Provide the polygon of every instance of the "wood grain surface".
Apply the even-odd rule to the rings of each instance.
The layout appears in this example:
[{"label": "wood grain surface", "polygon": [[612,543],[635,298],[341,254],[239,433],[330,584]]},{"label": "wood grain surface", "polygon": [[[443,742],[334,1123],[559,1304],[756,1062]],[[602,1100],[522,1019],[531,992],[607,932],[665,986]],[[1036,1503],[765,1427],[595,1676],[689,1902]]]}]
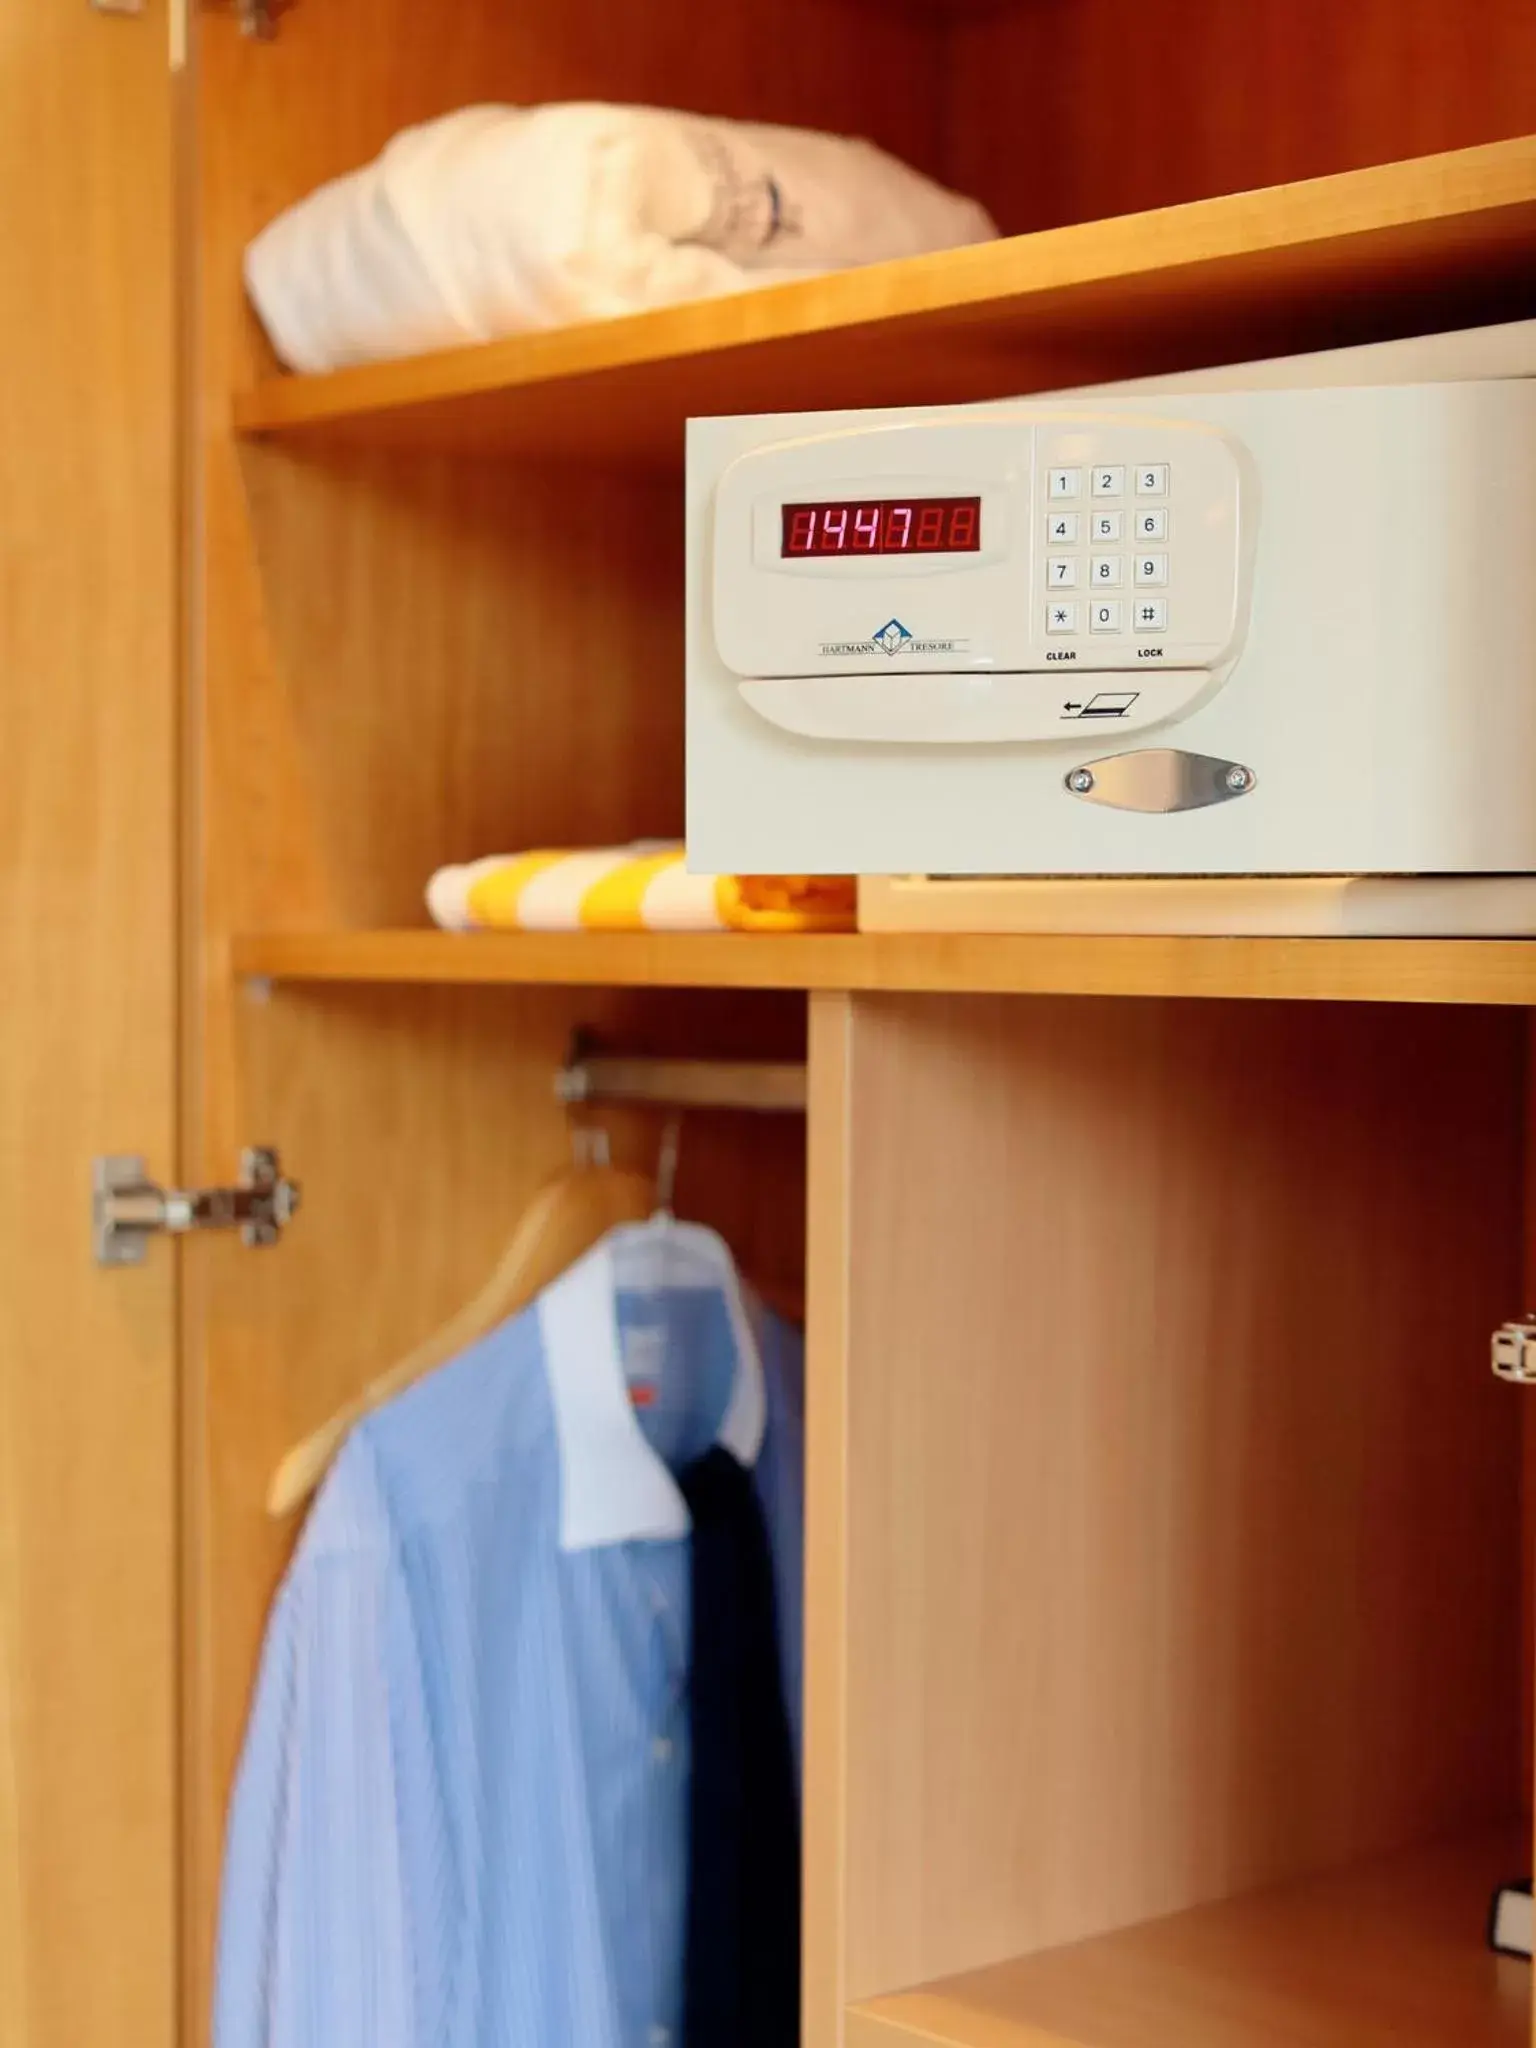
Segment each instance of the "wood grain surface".
[{"label": "wood grain surface", "polygon": [[1530,2033],[1530,1965],[1489,1953],[1484,1942],[1485,1918],[1492,1887],[1527,1866],[1530,1846],[1521,1830],[1508,1828],[1208,1907],[859,2007],[848,2015],[845,2048],[1162,2048],[1526,2048]]},{"label": "wood grain surface", "polygon": [[303,983],[537,984],[1201,996],[1277,1000],[1529,1005],[1536,1001],[1536,940],[1345,940],[1258,938],[1004,936],[943,933],[778,936],[687,934],[449,934],[431,930],[242,933],[232,939],[229,957],[235,974]]},{"label": "wood grain surface", "polygon": [[[1536,131],[1536,9],[1500,0],[1474,9],[1450,0],[1224,0],[1034,0],[959,17],[946,44],[945,162],[950,175],[987,202],[1008,231],[1087,221],[1471,146]],[[999,119],[999,102],[1023,80],[1034,81],[1028,119]]]},{"label": "wood grain surface", "polygon": [[[841,1571],[844,1648],[840,1717],[813,1722],[812,1783],[840,1783],[846,1838],[839,1899],[845,1994],[855,2001],[1514,1813],[1519,1797],[1520,1415],[1487,1371],[1487,1334],[1519,1280],[1523,1019],[1500,1012],[930,997],[858,997],[845,1056],[846,1165],[831,1137],[812,1209],[824,1231],[841,1186],[848,1254],[848,1305],[821,1342],[813,1287],[813,1388],[843,1388],[838,1408],[812,1408],[822,1549],[812,1542],[811,1586]],[[837,1470],[846,1482],[835,1516],[826,1503]]]},{"label": "wood grain surface", "polygon": [[82,2048],[86,2042],[172,2048],[177,2036],[177,1481],[175,1263],[163,1244],[140,1270],[92,1266],[88,1200],[93,1154],[139,1150],[160,1178],[176,1174],[176,432],[172,94],[162,0],[150,0],[139,18],[114,20],[85,7],[6,7],[0,37],[0,633],[0,1537],[0,2038],[8,2048]]}]

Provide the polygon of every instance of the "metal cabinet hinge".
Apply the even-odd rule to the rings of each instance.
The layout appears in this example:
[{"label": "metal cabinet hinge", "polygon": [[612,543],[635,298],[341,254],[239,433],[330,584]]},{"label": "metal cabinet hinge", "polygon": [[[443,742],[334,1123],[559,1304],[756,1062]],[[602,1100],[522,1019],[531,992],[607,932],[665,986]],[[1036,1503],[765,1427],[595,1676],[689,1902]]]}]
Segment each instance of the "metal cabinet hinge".
[{"label": "metal cabinet hinge", "polygon": [[1536,1384],[1536,1319],[1505,1323],[1493,1335],[1491,1342],[1491,1363],[1494,1374],[1505,1381],[1520,1385]]},{"label": "metal cabinet hinge", "polygon": [[278,18],[292,0],[235,0],[236,10],[242,34],[249,38],[260,41],[274,41],[278,32]]},{"label": "metal cabinet hinge", "polygon": [[144,1159],[138,1155],[103,1155],[93,1162],[92,1225],[96,1263],[105,1267],[143,1263],[150,1237],[205,1230],[238,1229],[246,1246],[261,1247],[276,1244],[300,1205],[301,1187],[283,1175],[278,1150],[270,1147],[248,1147],[241,1154],[240,1180],[235,1186],[169,1190],[149,1179]]}]

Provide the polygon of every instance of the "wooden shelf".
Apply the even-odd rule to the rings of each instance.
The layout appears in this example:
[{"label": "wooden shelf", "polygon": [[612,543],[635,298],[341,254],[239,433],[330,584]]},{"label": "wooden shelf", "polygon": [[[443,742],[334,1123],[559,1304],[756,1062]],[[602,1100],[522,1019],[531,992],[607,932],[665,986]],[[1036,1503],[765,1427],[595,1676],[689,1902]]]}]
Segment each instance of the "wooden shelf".
[{"label": "wooden shelf", "polygon": [[1536,136],[761,289],[712,301],[323,376],[275,376],[235,400],[235,425],[247,435],[429,445],[544,457],[680,464],[688,415],[962,401],[1518,316],[1536,309]]},{"label": "wooden shelf", "polygon": [[1341,940],[1265,938],[1093,937],[890,934],[800,936],[543,934],[457,934],[405,930],[242,936],[232,943],[232,967],[237,974],[308,983],[528,984],[1081,994],[1536,1005],[1536,940]]},{"label": "wooden shelf", "polygon": [[1531,1966],[1487,1952],[1483,1931],[1492,1887],[1530,1868],[1530,1843],[1513,1830],[1193,1911],[853,2008],[848,2017],[847,2048],[899,2048],[906,2042],[945,2048],[1529,2048],[1531,2022]]}]

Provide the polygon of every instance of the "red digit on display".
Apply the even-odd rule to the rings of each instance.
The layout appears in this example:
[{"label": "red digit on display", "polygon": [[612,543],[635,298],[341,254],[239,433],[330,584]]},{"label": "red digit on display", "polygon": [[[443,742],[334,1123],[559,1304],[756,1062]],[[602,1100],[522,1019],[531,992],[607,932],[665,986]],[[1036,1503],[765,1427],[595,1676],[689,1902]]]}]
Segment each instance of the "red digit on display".
[{"label": "red digit on display", "polygon": [[962,501],[953,507],[950,517],[949,531],[946,546],[953,551],[971,551],[977,546],[977,507],[974,502]]},{"label": "red digit on display", "polygon": [[785,557],[808,558],[866,555],[977,553],[980,545],[980,497],[946,497],[833,501],[782,505],[780,554]]},{"label": "red digit on display", "polygon": [[929,502],[922,505],[917,518],[914,546],[919,550],[937,551],[942,545],[945,508],[942,503]]}]

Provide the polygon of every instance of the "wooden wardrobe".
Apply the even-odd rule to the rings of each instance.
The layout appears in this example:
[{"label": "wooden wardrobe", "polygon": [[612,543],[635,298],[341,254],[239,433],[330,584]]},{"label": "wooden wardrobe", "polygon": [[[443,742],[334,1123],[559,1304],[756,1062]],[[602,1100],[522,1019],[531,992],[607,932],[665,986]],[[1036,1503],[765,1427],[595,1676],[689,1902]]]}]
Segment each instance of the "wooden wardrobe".
[{"label": "wooden wardrobe", "polygon": [[[807,1292],[810,1464],[805,2042],[812,2048],[1522,2048],[1532,2033],[1530,1969],[1486,1953],[1490,1888],[1531,1870],[1532,1511],[1526,1402],[1487,1372],[1488,1332],[1528,1303],[1527,1054],[1536,944],[963,938],[453,938],[425,930],[421,886],[435,864],[492,850],[682,830],[682,421],[693,413],[992,397],[1536,313],[1536,13],[1525,0],[650,0],[253,0],[184,13],[185,0],[0,0],[0,1878],[0,2041],[8,2048],[193,2048],[204,2040],[223,1815],[267,1604],[294,1537],[262,1505],[278,1455],[467,1298],[571,1139],[552,1081],[577,1026],[626,1051],[810,1059],[807,1123],[690,1116],[678,1206],[721,1227],[750,1270]],[[242,297],[241,248],[274,213],[415,121],[475,100],[634,100],[864,133],[989,204],[1007,241],[709,304],[314,380],[279,376]],[[274,1249],[200,1232],[119,1270],[91,1263],[92,1159],[138,1152],[161,1183],[227,1184],[246,1145],[277,1144],[305,1205]],[[654,1158],[654,1117],[610,1119],[621,1160]]]}]

